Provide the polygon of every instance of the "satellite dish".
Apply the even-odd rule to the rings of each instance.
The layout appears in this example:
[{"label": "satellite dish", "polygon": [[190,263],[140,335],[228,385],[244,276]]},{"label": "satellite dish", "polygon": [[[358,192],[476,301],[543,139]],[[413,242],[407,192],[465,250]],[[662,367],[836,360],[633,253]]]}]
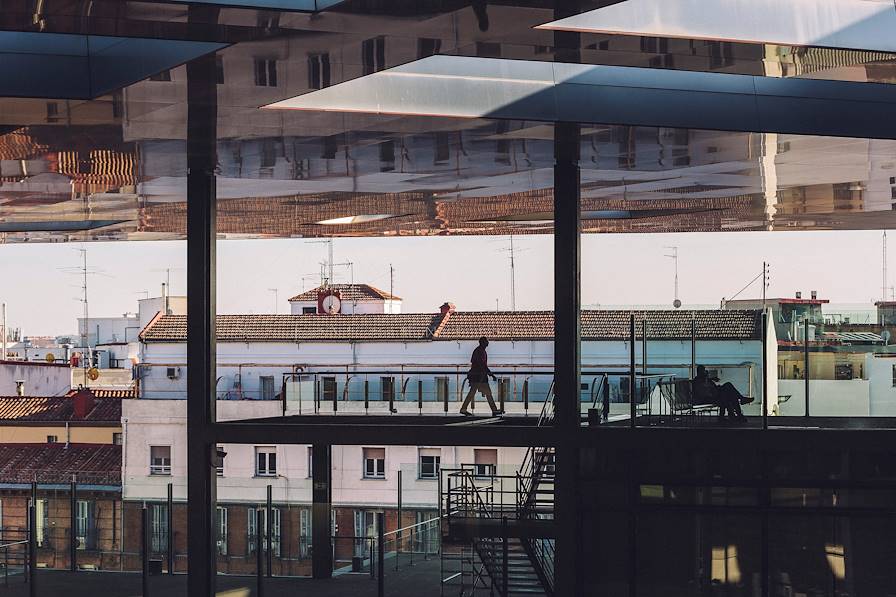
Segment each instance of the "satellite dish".
[{"label": "satellite dish", "polygon": [[100,374],[98,369],[96,368],[90,368],[87,373],[87,377],[92,381],[96,381],[99,377]]},{"label": "satellite dish", "polygon": [[47,363],[54,363],[56,359],[55,360],[55,356],[51,353],[47,353],[49,354],[46,354],[45,359]]},{"label": "satellite dish", "polygon": [[676,309],[680,308],[682,306],[682,302],[678,299],[676,298],[673,302],[673,307]]}]

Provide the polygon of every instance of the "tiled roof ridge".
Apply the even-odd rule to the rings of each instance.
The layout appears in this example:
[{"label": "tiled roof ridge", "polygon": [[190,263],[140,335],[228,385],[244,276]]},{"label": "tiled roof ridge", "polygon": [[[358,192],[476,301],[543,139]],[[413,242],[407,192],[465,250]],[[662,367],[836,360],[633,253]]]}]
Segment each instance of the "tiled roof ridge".
[{"label": "tiled roof ridge", "polygon": [[431,337],[435,339],[439,338],[442,332],[447,325],[450,318],[455,311],[453,309],[449,309],[443,315],[440,312],[441,318],[438,324],[432,329],[431,333]]},{"label": "tiled roof ridge", "polygon": [[[337,284],[330,284],[330,287],[341,292],[347,292],[353,290],[358,291],[362,294],[366,291],[374,297],[354,299],[359,301],[370,300],[402,300],[402,298],[366,283],[339,283]],[[319,286],[300,293],[287,300],[290,302],[316,300],[318,292],[325,287]]]},{"label": "tiled roof ridge", "polygon": [[[168,317],[168,314],[163,315],[162,310],[159,310],[150,320],[147,324],[140,332],[138,335],[138,339],[142,341],[146,332],[158,321],[163,317]],[[181,316],[185,318],[187,316]]]}]

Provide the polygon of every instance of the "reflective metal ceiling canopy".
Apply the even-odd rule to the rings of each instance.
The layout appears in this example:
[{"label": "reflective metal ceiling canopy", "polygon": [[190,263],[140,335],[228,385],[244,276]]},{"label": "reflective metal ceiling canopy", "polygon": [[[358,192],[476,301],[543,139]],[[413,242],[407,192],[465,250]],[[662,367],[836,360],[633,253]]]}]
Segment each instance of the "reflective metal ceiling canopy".
[{"label": "reflective metal ceiling canopy", "polygon": [[795,46],[812,46],[892,52],[896,50],[896,7],[891,0],[628,0],[624,2],[540,25],[540,29],[745,42]]}]

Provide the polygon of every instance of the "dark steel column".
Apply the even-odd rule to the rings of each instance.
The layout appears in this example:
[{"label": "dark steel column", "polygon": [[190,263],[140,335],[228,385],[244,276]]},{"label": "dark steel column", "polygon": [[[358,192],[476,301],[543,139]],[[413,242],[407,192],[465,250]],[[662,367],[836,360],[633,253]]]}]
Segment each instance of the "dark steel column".
[{"label": "dark steel column", "polygon": [[[216,445],[214,436],[216,357],[215,319],[216,311],[216,184],[215,180],[217,107],[216,62],[213,53],[187,63],[187,243],[188,295],[187,355],[188,371],[188,501],[188,594],[192,597],[212,597],[215,593],[216,555],[215,543],[216,477]],[[206,20],[215,15],[206,8],[190,6],[189,20]]]},{"label": "dark steel column", "polygon": [[316,579],[322,579],[331,578],[333,565],[333,553],[331,533],[331,446],[327,444],[314,444],[312,450],[312,479],[313,483],[312,498],[312,576]]},{"label": "dark steel column", "polygon": [[[144,503],[141,513],[141,553],[142,573],[141,577],[142,597],[150,597],[149,587],[150,563],[151,552],[150,535],[150,530],[151,526],[149,518],[149,510]],[[169,534],[174,531],[169,528],[168,530]]]},{"label": "dark steel column", "polygon": [[168,482],[167,491],[167,526],[168,530],[167,537],[167,545],[166,545],[168,565],[168,574],[173,576],[175,563],[174,544],[174,514],[173,509],[174,505],[173,498],[173,484]]},{"label": "dark steel column", "polygon": [[267,574],[268,577],[272,577],[273,559],[273,545],[272,541],[273,537],[273,516],[272,493],[272,485],[267,485],[266,504],[266,516],[267,524],[265,528],[265,534],[267,546],[266,558]]},{"label": "dark steel column", "polygon": [[556,534],[555,547],[555,594],[560,595],[581,595],[581,582],[583,569],[580,522],[578,518],[578,472],[579,453],[574,440],[580,429],[580,214],[579,125],[559,122],[555,126],[554,215],[555,341],[554,346],[555,372],[555,425],[563,430],[563,441],[556,446],[555,507]]},{"label": "dark steel column", "polygon": [[808,317],[804,321],[804,382],[805,404],[805,418],[810,416],[810,357],[809,334],[809,321]]},{"label": "dark steel column", "polygon": [[77,511],[76,513],[77,504],[76,483],[75,476],[73,475],[70,486],[70,543],[70,571],[75,572],[77,569]]},{"label": "dark steel column", "polygon": [[763,352],[762,357],[762,415],[763,429],[768,429],[768,369],[769,365],[768,360],[768,335],[767,331],[768,325],[768,313],[763,310],[762,319],[762,348]]}]

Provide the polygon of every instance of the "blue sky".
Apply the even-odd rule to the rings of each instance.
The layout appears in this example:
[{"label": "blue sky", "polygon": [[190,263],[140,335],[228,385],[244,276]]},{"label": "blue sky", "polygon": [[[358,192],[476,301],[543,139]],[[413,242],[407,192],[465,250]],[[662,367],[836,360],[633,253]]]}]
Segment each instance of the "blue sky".
[{"label": "blue sky", "polygon": [[[717,304],[724,295],[730,297],[760,272],[764,258],[772,264],[770,296],[815,291],[836,303],[870,303],[881,294],[881,233],[877,231],[810,232],[587,235],[583,237],[582,283],[584,304],[670,304],[673,299],[673,270],[666,246],[679,246],[680,296],[685,304]],[[31,335],[72,333],[80,312],[80,277],[67,271],[80,265],[77,248],[87,247],[90,268],[103,272],[89,277],[90,309],[92,316],[111,316],[134,310],[143,290],[157,296],[170,266],[173,294],[186,293],[185,242],[138,242],[2,245],[0,301],[8,302],[9,324]],[[433,238],[337,239],[334,246],[334,262],[354,262],[354,279],[389,290],[389,263],[395,268],[395,293],[405,299],[404,311],[434,311],[447,299],[463,310],[486,309],[510,309],[510,279],[507,237],[437,237]],[[268,313],[274,311],[274,288],[279,289],[279,313],[288,312],[287,298],[319,283],[320,262],[326,258],[326,245],[306,240],[226,240],[218,243],[218,310],[222,313]],[[548,309],[552,307],[552,237],[548,236],[515,236],[517,309]],[[336,266],[336,282],[349,282],[349,268]],[[740,297],[759,296],[758,283]],[[896,259],[891,268],[896,275]]]}]

